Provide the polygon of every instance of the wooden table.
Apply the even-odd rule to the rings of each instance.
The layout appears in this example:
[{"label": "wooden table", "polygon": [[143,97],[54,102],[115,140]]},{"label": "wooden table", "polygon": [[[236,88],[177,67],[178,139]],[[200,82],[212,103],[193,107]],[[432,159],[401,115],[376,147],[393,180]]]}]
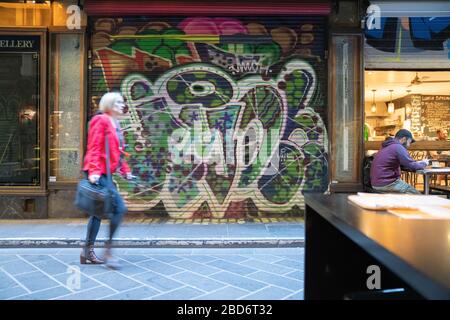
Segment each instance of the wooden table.
[{"label": "wooden table", "polygon": [[404,289],[406,298],[450,299],[450,220],[427,220],[403,219],[383,211],[365,210],[349,202],[347,198],[349,194],[338,194],[326,195],[314,193],[305,195],[306,212],[305,219],[305,299],[341,299],[346,295],[353,292],[373,292],[368,289],[367,282],[370,275],[368,266],[376,266],[380,267],[381,289]]},{"label": "wooden table", "polygon": [[423,175],[424,181],[424,194],[428,195],[430,192],[430,176],[440,174],[445,175],[449,175],[450,173],[450,167],[442,167],[440,168],[428,168],[421,170],[417,170],[416,173],[421,174]]}]

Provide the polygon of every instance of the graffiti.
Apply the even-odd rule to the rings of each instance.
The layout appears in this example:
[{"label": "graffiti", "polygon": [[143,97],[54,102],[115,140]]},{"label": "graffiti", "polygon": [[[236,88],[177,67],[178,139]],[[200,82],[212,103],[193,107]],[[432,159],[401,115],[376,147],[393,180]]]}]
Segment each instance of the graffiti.
[{"label": "graffiti", "polygon": [[[411,65],[423,68],[443,68],[443,66],[448,65],[448,52],[446,45],[450,36],[450,17],[383,17],[378,15],[369,17],[366,22],[365,35],[366,42],[365,47],[365,55],[366,59],[365,64],[367,68],[387,67],[387,63],[392,63],[392,67],[398,68],[400,62],[404,62],[405,68],[410,68]],[[376,26],[372,25],[376,21]]]},{"label": "graffiti", "polygon": [[303,205],[303,192],[325,190],[327,178],[327,135],[323,118],[325,111],[323,84],[320,73],[324,71],[323,57],[312,50],[311,45],[315,38],[314,25],[308,22],[297,21],[296,28],[271,24],[268,28],[262,23],[249,22],[228,18],[188,18],[176,20],[143,22],[143,27],[130,26],[111,19],[99,19],[96,23],[97,31],[91,40],[96,53],[92,100],[94,104],[105,91],[120,90],[126,99],[129,110],[120,118],[127,150],[130,154],[128,161],[137,180],[131,183],[118,175],[115,179],[121,192],[130,204],[130,210],[148,210],[162,204],[165,211],[172,217],[183,218],[203,216],[220,218],[225,217],[242,217],[248,214],[256,214],[288,212]]}]

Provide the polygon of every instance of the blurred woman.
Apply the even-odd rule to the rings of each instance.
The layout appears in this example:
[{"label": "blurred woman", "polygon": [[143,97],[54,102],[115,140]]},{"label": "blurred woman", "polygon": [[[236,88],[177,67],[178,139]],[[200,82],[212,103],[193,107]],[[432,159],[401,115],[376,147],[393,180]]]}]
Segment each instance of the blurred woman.
[{"label": "blurred woman", "polygon": [[[106,161],[107,157],[105,147],[105,137],[109,138],[108,139],[111,175],[119,170],[121,174],[128,179],[132,179],[131,171],[124,157],[124,141],[117,118],[122,113],[125,106],[124,100],[121,94],[117,93],[106,93],[101,99],[99,105],[99,111],[91,120],[89,124],[87,149],[84,161],[83,171],[90,183],[104,186],[108,185]],[[86,242],[80,256],[80,264],[101,264],[106,263],[107,266],[115,269],[119,268],[118,260],[113,258],[111,251],[112,240],[114,235],[118,228],[127,209],[122,198],[118,192],[115,185],[113,183],[110,187],[113,194],[113,211],[110,217],[109,239],[106,244],[105,256],[101,259],[94,253],[94,244],[101,224],[101,220],[95,212],[91,212],[87,227]]]}]

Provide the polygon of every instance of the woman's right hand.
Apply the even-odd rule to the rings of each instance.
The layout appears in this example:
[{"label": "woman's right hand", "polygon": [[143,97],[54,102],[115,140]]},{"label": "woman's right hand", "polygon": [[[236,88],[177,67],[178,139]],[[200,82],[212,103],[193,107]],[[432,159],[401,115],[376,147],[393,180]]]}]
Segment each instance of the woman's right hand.
[{"label": "woman's right hand", "polygon": [[93,184],[94,184],[98,183],[100,176],[101,175],[97,175],[93,174],[94,175],[89,175],[88,178],[89,182]]}]

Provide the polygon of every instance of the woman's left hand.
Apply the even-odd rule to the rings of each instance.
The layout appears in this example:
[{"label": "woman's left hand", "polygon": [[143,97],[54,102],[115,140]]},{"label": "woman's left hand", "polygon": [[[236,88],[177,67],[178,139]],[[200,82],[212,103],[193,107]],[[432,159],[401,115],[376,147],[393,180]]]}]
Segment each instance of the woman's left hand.
[{"label": "woman's left hand", "polygon": [[128,180],[132,180],[136,178],[136,176],[132,175],[130,172],[126,174],[126,179]]}]

